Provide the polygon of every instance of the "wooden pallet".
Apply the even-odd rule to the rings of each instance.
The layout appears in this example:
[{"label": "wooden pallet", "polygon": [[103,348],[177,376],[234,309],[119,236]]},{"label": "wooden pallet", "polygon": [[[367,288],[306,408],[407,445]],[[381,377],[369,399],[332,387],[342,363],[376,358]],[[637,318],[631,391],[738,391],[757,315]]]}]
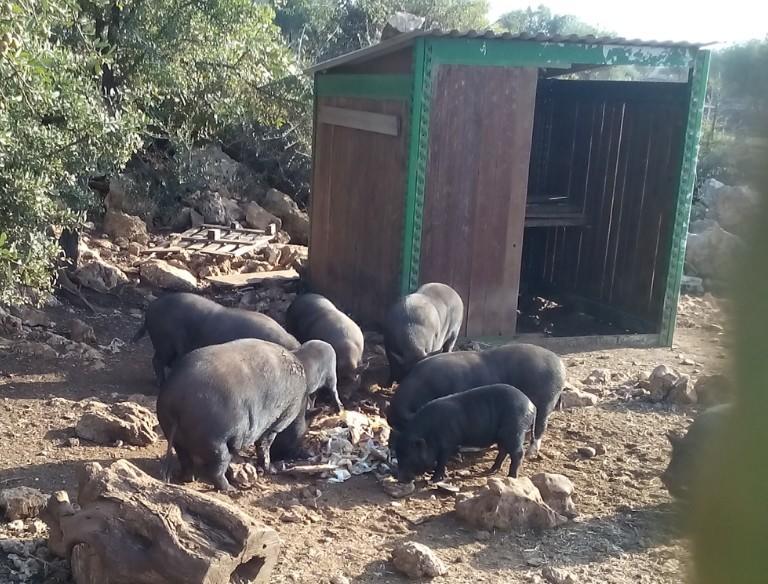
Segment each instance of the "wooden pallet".
[{"label": "wooden pallet", "polygon": [[235,257],[263,248],[275,238],[274,224],[270,233],[261,230],[238,228],[229,228],[221,226],[204,224],[198,227],[194,227],[180,234],[174,235],[165,246],[148,249],[143,251],[144,254],[165,254],[183,251]]}]

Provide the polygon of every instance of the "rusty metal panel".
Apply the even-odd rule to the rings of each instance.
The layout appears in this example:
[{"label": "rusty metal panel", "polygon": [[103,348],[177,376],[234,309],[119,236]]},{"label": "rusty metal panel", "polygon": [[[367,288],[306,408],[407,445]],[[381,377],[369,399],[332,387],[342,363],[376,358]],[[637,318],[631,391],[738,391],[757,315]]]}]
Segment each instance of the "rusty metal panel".
[{"label": "rusty metal panel", "polygon": [[515,332],[520,263],[537,74],[536,69],[442,65],[437,70],[431,99],[429,144],[420,263],[420,282],[444,282],[454,287],[464,299],[466,312],[464,334],[475,337],[509,335]]}]

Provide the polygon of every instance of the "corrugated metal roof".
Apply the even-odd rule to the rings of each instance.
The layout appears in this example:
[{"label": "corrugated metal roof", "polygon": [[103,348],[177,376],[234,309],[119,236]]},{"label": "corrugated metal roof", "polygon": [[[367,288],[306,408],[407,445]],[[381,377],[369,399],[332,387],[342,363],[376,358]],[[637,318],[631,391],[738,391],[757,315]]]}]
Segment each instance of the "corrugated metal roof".
[{"label": "corrugated metal roof", "polygon": [[621,37],[586,35],[551,35],[520,33],[500,33],[490,30],[477,31],[473,30],[466,31],[432,29],[428,30],[417,30],[400,34],[383,42],[361,49],[319,63],[306,70],[311,73],[336,67],[345,64],[365,62],[375,57],[379,57],[409,45],[417,38],[422,37],[480,38],[559,43],[589,44],[669,48],[697,48],[715,43],[709,42],[684,42],[631,39]]}]

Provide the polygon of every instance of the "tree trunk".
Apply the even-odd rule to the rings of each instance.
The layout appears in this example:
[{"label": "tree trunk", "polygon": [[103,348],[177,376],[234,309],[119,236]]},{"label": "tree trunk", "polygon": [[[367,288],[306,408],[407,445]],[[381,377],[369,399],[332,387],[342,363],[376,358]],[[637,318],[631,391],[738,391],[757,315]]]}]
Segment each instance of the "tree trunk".
[{"label": "tree trunk", "polygon": [[64,491],[57,492],[50,499],[42,516],[50,528],[49,547],[54,553],[70,560],[74,582],[78,584],[266,584],[279,554],[279,538],[274,530],[259,523],[232,504],[181,486],[166,484],[151,477],[127,461],[119,460],[106,469],[97,463],[89,463],[79,470],[79,510],[73,507]]}]

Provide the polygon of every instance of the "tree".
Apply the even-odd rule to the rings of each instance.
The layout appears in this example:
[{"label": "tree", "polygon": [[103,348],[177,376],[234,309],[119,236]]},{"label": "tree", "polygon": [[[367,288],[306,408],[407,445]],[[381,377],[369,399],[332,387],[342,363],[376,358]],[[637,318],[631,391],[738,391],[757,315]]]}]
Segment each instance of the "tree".
[{"label": "tree", "polygon": [[494,23],[494,27],[500,30],[516,33],[543,34],[548,36],[578,34],[576,35],[601,34],[597,28],[584,22],[572,15],[553,14],[550,9],[543,5],[539,5],[536,9],[528,8],[524,10],[516,10],[505,13]]},{"label": "tree", "polygon": [[367,46],[378,40],[388,18],[397,11],[409,12],[424,17],[426,28],[437,27],[447,29],[478,29],[486,26],[487,0],[273,0],[276,13],[276,20],[288,42],[302,61],[315,62]]}]

